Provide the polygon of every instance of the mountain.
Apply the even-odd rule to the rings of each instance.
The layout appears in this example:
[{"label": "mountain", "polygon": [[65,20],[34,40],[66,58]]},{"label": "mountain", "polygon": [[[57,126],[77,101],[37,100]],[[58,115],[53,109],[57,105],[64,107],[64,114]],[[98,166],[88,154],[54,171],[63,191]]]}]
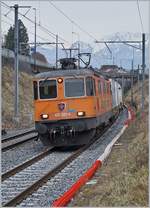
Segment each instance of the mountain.
[{"label": "mountain", "polygon": [[[92,55],[92,60],[91,64],[96,67],[99,67],[100,65],[107,64],[115,64],[122,67],[127,69],[131,69],[132,65],[132,59],[133,61],[134,68],[137,68],[139,63],[141,66],[142,55],[142,51],[140,50],[121,43],[122,44],[113,44],[113,43],[108,45],[111,51],[112,51],[112,55],[107,48],[108,47],[105,47],[96,52]],[[134,40],[134,41],[142,39],[141,34],[137,33],[116,33],[116,34],[103,38],[103,40],[110,40],[115,41],[124,40]],[[147,59],[146,65],[148,65],[148,42],[146,42],[146,61]],[[133,44],[137,47],[139,47],[139,44]],[[148,35],[146,35],[146,40],[148,39]]]},{"label": "mountain", "polygon": [[[54,47],[50,48],[40,47],[42,46],[38,47],[37,46],[37,51],[45,56],[47,60],[50,64],[55,65],[56,61],[56,49]],[[60,48],[58,50],[58,59],[65,57],[66,57],[66,55],[64,51]]]},{"label": "mountain", "polygon": [[[80,44],[80,52],[87,52],[92,54],[91,57],[91,65],[94,67],[100,68],[102,66],[100,65],[110,64],[114,64],[130,70],[132,66],[132,59],[133,61],[134,68],[138,68],[138,64],[141,65],[142,55],[141,50],[137,49],[121,43],[122,44],[112,44],[114,43],[108,44],[108,45],[112,53],[110,53],[107,47],[103,43],[98,45],[96,43],[91,45],[93,45],[93,47],[89,44],[82,41],[78,42],[74,42],[71,47],[76,48],[78,47],[78,44]],[[110,40],[114,41],[125,40],[140,40],[142,39],[141,34],[137,33],[128,33],[130,32],[125,33],[121,33],[117,33],[112,35],[106,36],[102,39],[100,40]],[[56,51],[55,48],[49,48],[39,47],[38,46],[37,51],[43,54],[47,59],[49,63],[54,64],[55,64]],[[66,57],[66,53],[60,47],[58,50],[58,54],[59,54],[58,58],[61,58]],[[148,65],[148,41],[146,41],[146,65]],[[77,52],[73,50],[72,55],[72,56],[77,57]],[[146,40],[148,39],[148,35],[146,35]],[[138,47],[140,45],[136,44],[137,48]],[[99,45],[99,49],[97,51],[97,49]]]}]

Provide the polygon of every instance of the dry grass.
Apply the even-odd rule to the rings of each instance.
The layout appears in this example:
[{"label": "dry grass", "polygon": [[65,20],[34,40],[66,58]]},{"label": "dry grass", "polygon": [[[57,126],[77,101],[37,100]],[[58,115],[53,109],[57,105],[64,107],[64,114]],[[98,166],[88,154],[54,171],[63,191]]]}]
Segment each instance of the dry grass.
[{"label": "dry grass", "polygon": [[14,70],[6,67],[5,66],[2,70],[2,126],[7,129],[23,128],[30,127],[33,125],[33,97],[32,80],[32,76],[29,75],[23,72],[19,72],[19,114],[20,116],[19,123],[15,122],[14,117]]},{"label": "dry grass", "polygon": [[[133,92],[134,96],[133,96],[138,108],[139,111],[141,107],[141,83],[139,83],[139,87],[137,83],[136,83],[133,89]],[[149,84],[149,80],[147,78],[145,81],[144,87],[145,103],[145,112],[148,112],[149,96],[148,97],[149,93],[149,87],[148,89]],[[127,104],[130,104],[131,97],[131,93],[129,90],[128,93],[127,92],[125,100]]]},{"label": "dry grass", "polygon": [[[102,168],[98,170],[93,179],[97,180],[97,183],[93,185],[86,185],[82,188],[69,205],[70,206],[87,207],[85,206],[91,207],[112,206],[148,206],[148,113],[146,113],[144,118],[141,118],[138,111],[137,116],[133,123],[132,123],[121,137],[118,142],[119,145],[114,146],[112,152]],[[134,96],[138,105],[138,110],[140,109],[140,104],[141,98],[139,93],[137,89],[138,85],[134,85]],[[147,96],[145,100],[146,112],[148,112],[148,82],[146,79],[145,89],[145,93]],[[130,91],[126,98],[127,104],[130,100]]]}]

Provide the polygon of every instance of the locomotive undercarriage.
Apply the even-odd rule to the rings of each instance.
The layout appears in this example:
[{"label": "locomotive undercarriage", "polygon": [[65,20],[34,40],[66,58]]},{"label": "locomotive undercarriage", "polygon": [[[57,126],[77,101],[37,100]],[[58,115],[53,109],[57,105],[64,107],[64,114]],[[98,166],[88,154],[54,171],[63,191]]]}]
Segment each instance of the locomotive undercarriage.
[{"label": "locomotive undercarriage", "polygon": [[66,120],[54,122],[36,122],[36,130],[38,131],[40,140],[41,140],[44,145],[64,146],[80,145],[88,143],[92,136],[94,135],[96,126],[96,119],[94,118],[92,118],[87,119],[78,119],[70,120],[64,121]]},{"label": "locomotive undercarriage", "polygon": [[112,118],[113,114],[112,111],[110,111],[96,118],[86,118],[70,120],[64,120],[52,122],[48,121],[36,122],[35,126],[37,131],[38,131],[40,140],[41,140],[44,145],[61,146],[65,146],[80,145],[87,144],[95,134],[96,132],[96,128],[100,126],[102,126],[109,122],[110,118]]}]

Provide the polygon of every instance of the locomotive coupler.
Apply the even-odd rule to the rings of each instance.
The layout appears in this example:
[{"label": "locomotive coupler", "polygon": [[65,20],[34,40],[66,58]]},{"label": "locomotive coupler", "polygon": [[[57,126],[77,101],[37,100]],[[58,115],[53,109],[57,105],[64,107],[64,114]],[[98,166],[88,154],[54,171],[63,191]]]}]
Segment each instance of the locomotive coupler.
[{"label": "locomotive coupler", "polygon": [[60,129],[60,133],[61,135],[65,135],[65,130],[64,126],[61,126]]},{"label": "locomotive coupler", "polygon": [[55,129],[51,129],[50,133],[50,137],[53,139],[55,139],[57,131]]},{"label": "locomotive coupler", "polygon": [[74,137],[75,135],[75,129],[73,127],[67,126],[62,126],[60,127],[55,129],[51,129],[49,132],[51,138],[54,139],[56,138],[56,135],[59,136],[57,135],[68,136]]},{"label": "locomotive coupler", "polygon": [[74,137],[75,135],[75,129],[72,127],[66,130],[68,131],[66,132],[67,136],[69,136]]}]

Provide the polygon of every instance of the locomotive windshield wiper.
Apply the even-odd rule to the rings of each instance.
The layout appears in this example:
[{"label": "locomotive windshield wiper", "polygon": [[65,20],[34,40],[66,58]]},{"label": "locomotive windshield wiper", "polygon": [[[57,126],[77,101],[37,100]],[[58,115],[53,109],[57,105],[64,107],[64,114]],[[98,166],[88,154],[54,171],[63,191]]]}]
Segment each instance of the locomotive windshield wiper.
[{"label": "locomotive windshield wiper", "polygon": [[81,78],[75,75],[71,75],[75,78],[78,79],[79,79]]},{"label": "locomotive windshield wiper", "polygon": [[41,82],[39,85],[39,87],[43,85],[45,82],[45,80],[46,82],[49,77],[46,77],[43,81],[39,81]]}]

